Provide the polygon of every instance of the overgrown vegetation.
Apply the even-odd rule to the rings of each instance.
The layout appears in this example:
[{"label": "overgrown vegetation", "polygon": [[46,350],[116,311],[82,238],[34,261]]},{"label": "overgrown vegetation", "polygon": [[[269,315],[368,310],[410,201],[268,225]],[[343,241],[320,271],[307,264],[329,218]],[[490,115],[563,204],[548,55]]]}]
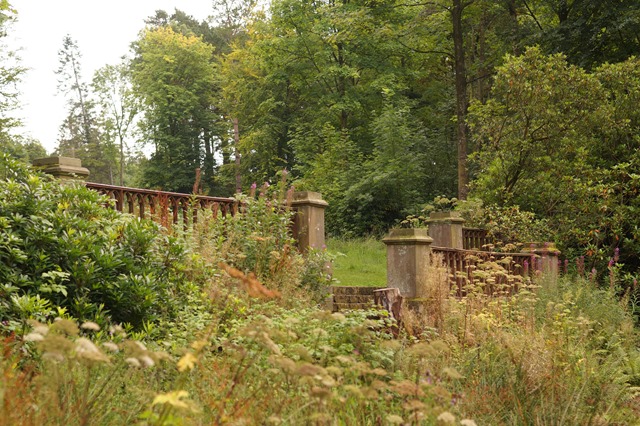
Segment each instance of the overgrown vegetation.
[{"label": "overgrown vegetation", "polygon": [[[612,268],[612,286],[604,291],[586,278],[568,277],[558,280],[535,276],[520,282],[520,291],[512,297],[486,295],[481,285],[467,287],[465,298],[450,297],[448,272],[434,267],[429,273],[431,280],[421,292],[428,309],[422,313],[406,312],[401,328],[382,311],[331,313],[319,309],[315,301],[323,298],[327,283],[321,252],[304,258],[292,248],[285,192],[264,187],[262,193],[244,198],[244,214],[216,219],[199,216],[194,231],[168,230],[103,207],[104,199],[76,186],[61,186],[5,162],[3,186],[23,188],[21,207],[30,206],[32,223],[37,215],[55,215],[61,203],[55,197],[70,193],[85,201],[65,209],[66,219],[81,231],[92,225],[108,216],[116,226],[135,226],[139,237],[125,241],[139,247],[141,241],[164,241],[171,237],[182,254],[168,263],[176,277],[153,275],[172,297],[149,307],[150,319],[138,331],[119,326],[111,315],[120,305],[104,307],[98,323],[60,313],[3,311],[0,367],[0,425],[83,424],[136,424],[159,425],[198,424],[455,424],[631,424],[638,415],[637,399],[640,374],[639,337],[624,303],[616,300],[617,270]],[[33,278],[38,286],[17,288],[28,297],[48,298],[46,283]],[[71,291],[61,292],[70,281],[60,281],[51,303],[72,305]],[[138,268],[160,268],[154,253],[136,258]],[[7,242],[12,232],[27,232],[9,220],[0,233]],[[495,281],[504,271],[495,262],[481,282]],[[94,281],[108,286],[109,269],[104,267],[94,274]],[[26,250],[33,245],[15,247],[0,245],[1,256]],[[91,228],[95,252],[105,245],[99,230]],[[96,304],[105,292],[89,287],[86,298]],[[20,257],[25,271],[41,257]],[[19,201],[7,197],[2,212]],[[60,262],[58,273],[65,273],[67,264]],[[43,184],[51,195],[36,191]],[[86,255],[87,266],[97,261]]]}]

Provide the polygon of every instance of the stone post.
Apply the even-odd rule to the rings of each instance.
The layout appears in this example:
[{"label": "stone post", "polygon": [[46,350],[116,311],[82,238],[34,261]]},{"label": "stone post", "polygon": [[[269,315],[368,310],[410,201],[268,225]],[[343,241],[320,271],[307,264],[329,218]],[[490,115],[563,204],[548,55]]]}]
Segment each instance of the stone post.
[{"label": "stone post", "polygon": [[325,247],[325,236],[324,211],[328,204],[322,197],[320,193],[307,191],[294,192],[292,207],[295,211],[293,229],[293,236],[297,240],[299,250],[304,253],[310,248],[321,249]]},{"label": "stone post", "polygon": [[67,180],[86,180],[90,173],[88,169],[83,167],[80,159],[60,156],[50,157],[32,160],[33,167],[64,181]]},{"label": "stone post", "polygon": [[387,237],[383,239],[387,249],[387,288],[398,288],[402,297],[407,298],[415,297],[426,285],[427,279],[427,269],[430,261],[431,245],[433,241],[426,229],[392,229]]},{"label": "stone post", "polygon": [[431,212],[428,221],[429,235],[433,240],[433,246],[440,247],[458,249],[463,249],[463,225],[465,220],[459,216],[459,212],[446,211],[448,212]]},{"label": "stone post", "polygon": [[520,251],[524,253],[532,253],[537,256],[535,259],[536,265],[531,265],[532,270],[538,270],[545,274],[548,274],[554,277],[557,277],[559,273],[558,259],[561,252],[556,248],[554,243],[547,242],[543,243],[531,243]]}]

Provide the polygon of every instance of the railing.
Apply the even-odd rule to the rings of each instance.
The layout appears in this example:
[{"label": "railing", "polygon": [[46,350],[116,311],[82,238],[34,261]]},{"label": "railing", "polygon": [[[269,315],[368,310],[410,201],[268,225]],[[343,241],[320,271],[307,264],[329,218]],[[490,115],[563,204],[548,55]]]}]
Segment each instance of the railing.
[{"label": "railing", "polygon": [[528,273],[529,265],[535,265],[535,256],[527,253],[501,253],[472,250],[462,250],[438,247],[432,247],[432,255],[440,255],[444,265],[447,269],[450,280],[451,288],[455,290],[458,297],[466,296],[471,289],[479,290],[488,295],[507,294],[515,294],[522,282],[522,278]]},{"label": "railing", "polygon": [[492,242],[488,235],[487,230],[479,228],[471,228],[463,227],[463,248],[466,250],[484,250],[484,247]]},{"label": "railing", "polygon": [[116,201],[114,208],[121,212],[127,212],[142,218],[150,218],[158,221],[166,226],[170,223],[176,224],[181,220],[185,226],[191,216],[193,223],[197,223],[198,210],[210,210],[215,218],[220,214],[223,216],[234,215],[238,212],[239,205],[238,201],[232,198],[225,198],[186,194],[116,186],[87,182],[86,187],[97,191]]}]

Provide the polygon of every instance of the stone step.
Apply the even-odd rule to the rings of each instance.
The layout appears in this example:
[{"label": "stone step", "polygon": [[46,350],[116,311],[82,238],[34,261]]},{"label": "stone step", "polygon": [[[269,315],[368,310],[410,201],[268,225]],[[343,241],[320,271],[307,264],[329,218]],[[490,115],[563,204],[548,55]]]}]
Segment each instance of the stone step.
[{"label": "stone step", "polygon": [[332,291],[334,295],[373,295],[374,290],[380,289],[382,287],[355,287],[337,286],[332,287]]},{"label": "stone step", "polygon": [[334,303],[334,311],[356,310],[357,309],[369,309],[373,307],[374,307],[373,303]]},{"label": "stone step", "polygon": [[333,299],[335,303],[373,303],[374,301],[373,295],[334,295],[334,299]]}]

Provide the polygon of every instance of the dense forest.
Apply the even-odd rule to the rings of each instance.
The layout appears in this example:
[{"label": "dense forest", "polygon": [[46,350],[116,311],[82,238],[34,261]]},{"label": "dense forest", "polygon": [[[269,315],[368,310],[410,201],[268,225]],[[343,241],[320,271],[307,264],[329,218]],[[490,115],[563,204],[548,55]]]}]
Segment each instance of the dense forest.
[{"label": "dense forest", "polygon": [[[327,216],[329,233],[342,236],[380,234],[410,215],[417,215],[436,197],[455,197],[485,211],[484,222],[507,216],[526,232],[540,229],[569,256],[588,256],[592,266],[605,265],[617,247],[628,271],[637,269],[640,244],[638,191],[640,128],[640,61],[635,57],[640,51],[640,4],[633,0],[464,0],[406,1],[402,0],[338,1],[274,0],[266,6],[253,1],[215,0],[210,19],[200,22],[180,11],[158,11],[147,19],[124,62],[105,66],[88,81],[82,80],[82,54],[72,34],[61,41],[58,91],[68,99],[68,113],[59,130],[57,154],[80,158],[99,182],[191,193],[197,170],[201,172],[200,191],[205,194],[231,196],[257,182],[276,181],[285,169],[298,189],[320,191],[330,205]],[[26,160],[44,154],[37,142],[14,135],[11,109],[19,100],[20,65],[6,65],[0,71],[2,93],[0,134],[4,150]],[[3,25],[21,16],[4,2]],[[6,64],[14,53],[4,51]]]}]

